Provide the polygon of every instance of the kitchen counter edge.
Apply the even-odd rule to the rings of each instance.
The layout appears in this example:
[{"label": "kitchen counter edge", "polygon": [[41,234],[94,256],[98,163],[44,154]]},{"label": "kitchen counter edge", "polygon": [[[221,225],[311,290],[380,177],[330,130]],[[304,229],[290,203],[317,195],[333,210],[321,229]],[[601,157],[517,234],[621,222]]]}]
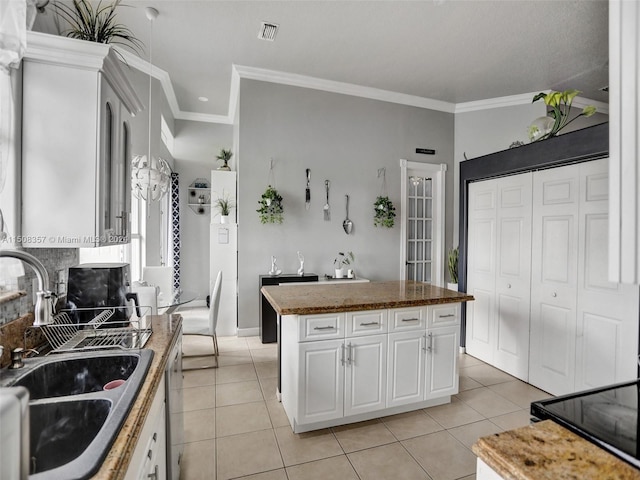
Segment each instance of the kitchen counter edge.
[{"label": "kitchen counter edge", "polygon": [[[277,286],[263,286],[260,291],[279,315],[303,315],[372,310],[464,302],[474,300],[474,296],[425,283],[408,281],[387,281],[344,285],[346,284],[316,285],[308,287],[301,285],[292,286],[285,284]],[[406,295],[407,287],[418,288],[422,290],[419,294]],[[365,297],[377,289],[380,294],[374,301]],[[396,289],[402,293],[396,294]]]},{"label": "kitchen counter edge", "polygon": [[551,420],[545,420],[527,426],[480,438],[472,447],[472,451],[501,477],[508,480],[555,480],[561,478],[605,478],[609,480],[640,480],[640,471],[627,463],[566,429]]},{"label": "kitchen counter edge", "polygon": [[154,350],[154,355],[148,373],[135,401],[111,449],[107,455],[100,469],[91,479],[95,480],[121,480],[125,478],[134,451],[159,385],[164,375],[166,366],[171,350],[178,338],[178,333],[181,329],[182,323],[182,317],[178,314],[170,315],[156,315],[151,317],[153,333],[144,348]]}]

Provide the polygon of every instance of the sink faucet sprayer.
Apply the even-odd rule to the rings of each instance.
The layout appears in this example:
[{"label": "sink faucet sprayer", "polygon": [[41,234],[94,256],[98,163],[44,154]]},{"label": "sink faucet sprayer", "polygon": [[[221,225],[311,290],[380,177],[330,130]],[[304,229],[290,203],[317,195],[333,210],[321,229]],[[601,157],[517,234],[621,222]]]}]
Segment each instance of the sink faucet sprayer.
[{"label": "sink faucet sprayer", "polygon": [[53,323],[52,313],[53,309],[52,298],[52,293],[48,290],[49,286],[49,276],[43,264],[34,256],[26,252],[18,250],[4,250],[0,249],[0,257],[9,257],[18,259],[31,266],[35,272],[38,282],[38,290],[36,293],[36,301],[34,311],[34,327],[39,327],[45,325],[49,325]]}]

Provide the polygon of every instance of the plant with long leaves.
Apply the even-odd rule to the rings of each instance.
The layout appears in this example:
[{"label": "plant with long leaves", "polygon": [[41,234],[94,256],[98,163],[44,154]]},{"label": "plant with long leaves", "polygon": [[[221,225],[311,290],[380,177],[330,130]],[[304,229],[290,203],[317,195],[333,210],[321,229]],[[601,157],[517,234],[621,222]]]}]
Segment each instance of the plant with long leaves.
[{"label": "plant with long leaves", "polygon": [[458,271],[459,251],[459,247],[454,247],[456,248],[451,248],[448,252],[448,264],[447,264],[450,277],[452,283],[458,283]]},{"label": "plant with long leaves", "polygon": [[73,0],[72,7],[58,1],[54,3],[56,14],[68,23],[68,29],[61,31],[64,36],[98,43],[123,45],[131,49],[139,55],[144,47],[143,43],[135,37],[129,28],[122,24],[116,23],[116,8],[121,5],[121,0],[116,0],[110,4],[103,4],[100,0],[94,8],[88,0]]},{"label": "plant with long leaves", "polygon": [[542,92],[534,96],[532,103],[542,99],[547,106],[551,108],[547,115],[555,121],[550,130],[546,133],[539,136],[539,128],[533,123],[529,129],[529,135],[532,141],[537,141],[552,137],[569,124],[581,116],[589,117],[596,113],[596,107],[591,105],[585,106],[580,114],[571,119],[569,117],[573,100],[581,91],[573,89],[569,89],[562,92],[552,91],[548,93]]}]

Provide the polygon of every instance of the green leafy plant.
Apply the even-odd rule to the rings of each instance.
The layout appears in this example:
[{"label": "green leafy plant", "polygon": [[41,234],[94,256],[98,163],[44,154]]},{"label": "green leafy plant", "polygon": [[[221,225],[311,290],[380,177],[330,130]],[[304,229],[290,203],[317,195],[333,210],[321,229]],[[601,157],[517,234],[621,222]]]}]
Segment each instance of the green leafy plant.
[{"label": "green leafy plant", "polygon": [[282,203],[283,199],[276,189],[269,185],[259,201],[260,208],[256,210],[260,216],[261,223],[265,224],[270,223],[276,223],[281,224],[283,221],[283,207]]},{"label": "green leafy plant", "polygon": [[334,266],[336,269],[340,269],[351,264],[351,262],[355,261],[355,255],[350,251],[346,252],[339,252],[337,257],[334,260]]},{"label": "green leafy plant", "polygon": [[390,199],[386,196],[378,196],[374,204],[374,226],[378,227],[379,226],[388,228],[392,228],[394,226],[395,208]]},{"label": "green leafy plant", "polygon": [[121,0],[116,0],[112,3],[103,5],[102,1],[98,2],[94,9],[89,0],[73,0],[72,7],[56,0],[54,7],[57,15],[68,23],[68,30],[63,30],[62,34],[68,37],[99,43],[110,44],[119,44],[130,48],[139,55],[143,47],[143,43],[135,37],[129,28],[121,24],[116,23],[116,8],[121,5]]},{"label": "green leafy plant", "polygon": [[220,214],[227,217],[230,213],[230,209],[234,207],[233,203],[227,196],[223,196],[216,199],[214,203],[215,207],[219,210]]},{"label": "green leafy plant", "polygon": [[547,93],[542,92],[534,96],[532,103],[542,99],[546,105],[551,108],[548,112],[549,122],[549,126],[541,129],[537,121],[531,124],[529,128],[529,136],[531,141],[537,141],[552,137],[557,135],[559,131],[578,118],[582,116],[589,117],[596,113],[596,107],[591,105],[585,106],[581,113],[570,119],[571,106],[574,99],[581,92],[578,90],[570,89],[562,92],[554,91]]},{"label": "green leafy plant", "polygon": [[229,168],[228,163],[231,158],[232,158],[233,154],[231,150],[230,149],[226,149],[222,148],[216,157],[217,160],[225,162],[221,168],[227,169]]},{"label": "green leafy plant", "polygon": [[459,251],[459,247],[454,247],[456,248],[451,248],[448,252],[448,269],[451,281],[451,283],[458,283],[458,269]]}]

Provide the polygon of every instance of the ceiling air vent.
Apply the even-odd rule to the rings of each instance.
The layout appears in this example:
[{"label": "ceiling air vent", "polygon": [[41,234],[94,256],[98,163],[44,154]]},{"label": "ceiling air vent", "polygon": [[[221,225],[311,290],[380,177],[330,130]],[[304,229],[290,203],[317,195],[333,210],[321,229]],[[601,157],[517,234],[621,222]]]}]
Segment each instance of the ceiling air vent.
[{"label": "ceiling air vent", "polygon": [[274,41],[279,27],[279,25],[272,23],[262,22],[258,36],[259,39],[270,41]]}]

